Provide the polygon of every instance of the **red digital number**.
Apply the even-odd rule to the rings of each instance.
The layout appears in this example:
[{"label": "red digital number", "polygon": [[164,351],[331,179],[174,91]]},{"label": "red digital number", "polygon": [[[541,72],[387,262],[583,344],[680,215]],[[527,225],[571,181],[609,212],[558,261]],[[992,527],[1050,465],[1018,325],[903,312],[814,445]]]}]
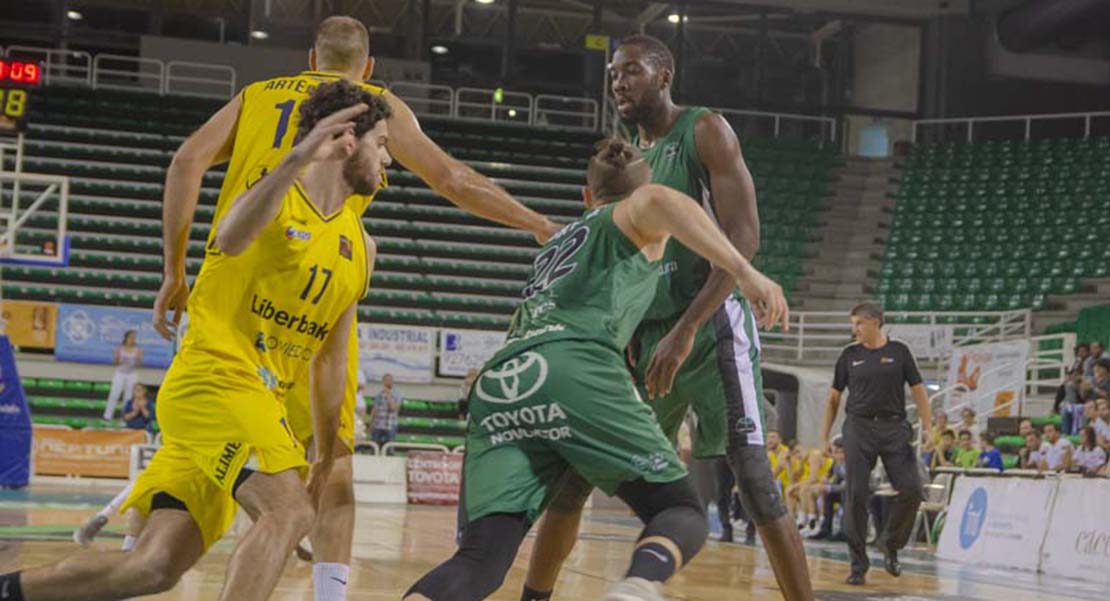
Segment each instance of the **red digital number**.
[{"label": "red digital number", "polygon": [[7,80],[9,72],[9,68],[8,64],[4,61],[0,60],[0,81]]},{"label": "red digital number", "polygon": [[0,81],[9,81],[17,83],[29,84],[34,85],[39,83],[41,75],[39,65],[35,63],[16,62],[14,61],[10,62],[0,61]]}]

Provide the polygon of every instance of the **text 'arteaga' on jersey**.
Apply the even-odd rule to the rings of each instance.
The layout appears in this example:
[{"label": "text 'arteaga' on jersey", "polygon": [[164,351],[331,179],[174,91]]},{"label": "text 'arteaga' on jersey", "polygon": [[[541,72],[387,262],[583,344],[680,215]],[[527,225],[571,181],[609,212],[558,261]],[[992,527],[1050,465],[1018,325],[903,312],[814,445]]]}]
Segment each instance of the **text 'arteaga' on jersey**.
[{"label": "text 'arteaga' on jersey", "polygon": [[256,295],[252,295],[251,312],[266,320],[272,321],[279,326],[304,334],[312,336],[321,341],[325,340],[331,326],[327,322],[321,323],[312,320],[305,314],[295,315],[284,310],[278,308],[268,299],[261,299]]}]

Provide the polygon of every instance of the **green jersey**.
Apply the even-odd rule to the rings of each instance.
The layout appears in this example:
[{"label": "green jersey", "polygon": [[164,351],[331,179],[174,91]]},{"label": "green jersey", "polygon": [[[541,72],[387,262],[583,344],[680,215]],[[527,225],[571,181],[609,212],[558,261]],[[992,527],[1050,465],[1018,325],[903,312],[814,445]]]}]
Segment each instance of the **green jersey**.
[{"label": "green jersey", "polygon": [[[681,192],[700,202],[710,215],[714,216],[710,195],[709,178],[698,156],[694,131],[697,120],[710,109],[700,107],[689,107],[684,110],[666,135],[656,140],[652,148],[644,150],[644,155],[652,169],[654,183],[661,184]],[[686,309],[703,286],[710,272],[710,263],[673,238],[667,243],[661,265],[662,278],[656,290],[655,299],[644,318],[654,320],[676,317]],[[633,141],[638,143],[638,133],[634,133]]]},{"label": "green jersey", "polygon": [[488,363],[493,365],[511,356],[543,343],[564,339],[591,340],[622,353],[650,305],[658,278],[658,263],[648,261],[637,246],[616,226],[612,216],[615,203],[588,212],[579,220],[565,227],[547,242],[534,261],[532,270],[522,293],[523,301],[517,308],[510,326],[506,343]]}]

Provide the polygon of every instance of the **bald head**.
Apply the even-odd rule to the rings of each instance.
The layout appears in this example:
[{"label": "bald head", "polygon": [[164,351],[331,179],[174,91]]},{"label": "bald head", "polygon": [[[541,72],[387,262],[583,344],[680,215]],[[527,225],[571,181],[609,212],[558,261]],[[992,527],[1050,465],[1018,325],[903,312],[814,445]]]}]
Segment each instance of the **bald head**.
[{"label": "bald head", "polygon": [[318,69],[338,72],[357,70],[362,70],[369,55],[369,32],[359,20],[345,16],[332,16],[321,22],[317,30],[314,48]]}]

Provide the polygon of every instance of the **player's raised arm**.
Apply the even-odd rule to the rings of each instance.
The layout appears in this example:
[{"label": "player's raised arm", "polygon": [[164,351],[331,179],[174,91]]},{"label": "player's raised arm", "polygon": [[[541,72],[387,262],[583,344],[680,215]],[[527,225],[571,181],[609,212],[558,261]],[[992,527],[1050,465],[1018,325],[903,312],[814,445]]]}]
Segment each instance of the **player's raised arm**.
[{"label": "player's raised arm", "polygon": [[388,148],[393,157],[436,191],[458,207],[472,214],[515,228],[530,232],[542,244],[561,227],[542,215],[528,208],[516,200],[504,189],[460,161],[450,156],[425,134],[412,110],[400,99],[390,93],[385,97],[392,110],[389,126],[391,133]]},{"label": "player's raised arm", "polygon": [[312,129],[282,160],[266,177],[240,195],[218,225],[214,241],[217,248],[223,253],[234,256],[242,253],[277,216],[284,197],[303,168],[313,161],[345,159],[354,151],[356,144],[353,119],[370,108],[365,104],[358,104],[336,112],[319,121]]},{"label": "player's raised arm", "polygon": [[619,204],[613,212],[618,225],[625,221],[643,242],[662,241],[670,234],[695,252],[730,274],[746,297],[762,305],[761,323],[766,326],[780,322],[786,327],[788,312],[786,300],[780,286],[754,268],[729,241],[717,226],[692,198],[665,186],[652,184],[638,188],[628,199]]},{"label": "player's raised arm", "polygon": [[175,312],[171,322],[176,326],[185,307],[189,291],[186,279],[186,260],[189,234],[205,172],[211,167],[229,159],[234,145],[234,136],[242,103],[241,93],[227,103],[196,131],[185,140],[175,153],[167,171],[163,196],[163,283],[155,301],[153,321],[157,331],[169,340],[173,334],[165,317],[168,310]]}]

